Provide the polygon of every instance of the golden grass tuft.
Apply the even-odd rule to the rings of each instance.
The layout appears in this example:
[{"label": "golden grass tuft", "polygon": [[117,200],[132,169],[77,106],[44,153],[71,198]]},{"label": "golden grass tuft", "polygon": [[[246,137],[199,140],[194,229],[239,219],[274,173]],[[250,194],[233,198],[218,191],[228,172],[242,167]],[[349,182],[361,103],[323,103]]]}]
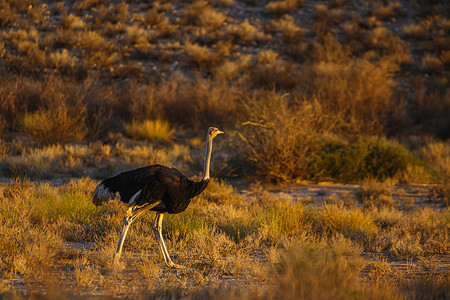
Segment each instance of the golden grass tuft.
[{"label": "golden grass tuft", "polygon": [[269,36],[263,32],[257,27],[250,24],[248,20],[246,20],[238,24],[231,24],[227,25],[226,30],[227,34],[231,35],[237,41],[235,42],[241,43],[245,45],[249,45],[253,44],[267,40]]},{"label": "golden grass tuft", "polygon": [[80,115],[71,115],[72,112],[65,106],[60,106],[51,110],[41,110],[31,113],[24,114],[23,123],[23,129],[26,134],[38,141],[48,144],[59,143],[63,143],[71,141],[80,141],[85,137],[87,132],[84,123],[84,116],[82,110]]},{"label": "golden grass tuft", "polygon": [[443,68],[443,64],[439,57],[436,56],[429,53],[426,53],[422,58],[421,63],[421,67],[423,71],[428,72],[438,72]]},{"label": "golden grass tuft", "polygon": [[356,199],[362,203],[363,203],[365,207],[375,206],[376,207],[388,206],[392,206],[395,204],[395,200],[392,197],[392,193],[393,183],[389,180],[382,182],[370,178],[366,178],[362,183],[356,195]]},{"label": "golden grass tuft", "polygon": [[74,67],[75,64],[77,60],[75,57],[71,56],[68,50],[64,49],[60,52],[58,52],[50,53],[49,58],[49,64],[57,69]]},{"label": "golden grass tuft", "polygon": [[284,43],[293,43],[297,42],[302,39],[304,34],[306,30],[299,27],[294,20],[293,16],[288,15],[284,15],[282,18],[273,20],[270,23],[271,30],[281,32],[283,39]]},{"label": "golden grass tuft", "polygon": [[266,9],[269,13],[274,14],[281,14],[294,12],[303,2],[303,0],[279,0],[281,1],[276,1],[268,2],[265,6]]},{"label": "golden grass tuft", "polygon": [[136,121],[132,121],[131,123],[125,123],[124,126],[126,134],[131,137],[135,139],[161,140],[171,141],[174,137],[173,135],[175,131],[169,124],[167,121],[156,119],[158,120],[145,120],[140,122]]},{"label": "golden grass tuft", "polygon": [[73,14],[68,14],[70,15],[63,15],[60,20],[60,24],[63,28],[68,29],[81,29],[85,28],[86,25],[83,20],[79,17]]}]

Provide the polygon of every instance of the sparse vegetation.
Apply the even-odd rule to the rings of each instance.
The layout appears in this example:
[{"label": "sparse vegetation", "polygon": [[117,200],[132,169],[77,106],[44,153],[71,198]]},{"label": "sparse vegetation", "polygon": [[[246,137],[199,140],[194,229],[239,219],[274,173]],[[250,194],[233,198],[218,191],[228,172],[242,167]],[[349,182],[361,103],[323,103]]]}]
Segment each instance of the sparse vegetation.
[{"label": "sparse vegetation", "polygon": [[[450,23],[446,1],[338,1],[318,2],[307,0],[132,1],[82,0],[78,1],[0,0],[0,298],[26,298],[43,293],[63,297],[105,296],[153,298],[260,299],[350,299],[448,298],[448,276],[438,257],[448,259],[450,156],[449,34]],[[148,214],[130,232],[124,264],[112,268],[110,261],[125,208],[114,201],[99,209],[92,206],[89,199],[96,180],[135,167],[156,163],[176,167],[190,176],[198,176],[204,141],[197,138],[210,126],[217,126],[226,133],[216,146],[212,173],[216,178],[202,196],[194,200],[186,213],[167,217],[163,233],[176,260],[186,262],[186,269],[173,272],[162,267],[151,229],[152,215]],[[267,184],[295,184],[306,180],[357,184],[344,194],[304,194],[269,193]]]},{"label": "sparse vegetation", "polygon": [[[220,283],[221,278],[236,276],[251,282],[276,284],[271,288],[259,291],[271,296],[298,297],[300,291],[304,298],[344,297],[350,293],[363,294],[369,291],[395,296],[404,293],[402,289],[395,288],[382,292],[369,283],[360,283],[358,277],[365,264],[369,270],[366,278],[378,282],[382,265],[366,262],[360,257],[362,251],[367,254],[382,251],[401,259],[420,257],[424,260],[436,254],[448,254],[448,209],[440,211],[420,208],[409,213],[392,207],[346,208],[339,206],[302,203],[302,199],[294,199],[295,203],[278,198],[270,200],[265,192],[249,200],[245,200],[224,183],[213,183],[211,192],[197,198],[184,214],[167,216],[163,232],[177,260],[185,263],[187,267],[175,276],[167,271],[158,257],[159,253],[151,230],[152,214],[147,214],[133,230],[124,246],[126,250],[124,265],[135,278],[141,278],[146,284],[138,289],[121,277],[121,269],[117,275],[109,273],[110,263],[125,206],[112,201],[103,208],[94,207],[90,202],[91,192],[97,182],[84,178],[79,180],[72,180],[60,186],[16,180],[1,186],[0,192],[2,233],[0,237],[2,244],[0,270],[1,277],[18,276],[23,284],[44,283],[52,278],[47,274],[60,274],[73,279],[77,286],[88,292],[102,287],[107,295],[116,295],[116,290],[135,295],[162,283],[170,295],[179,289],[197,293],[204,289],[204,283]],[[445,294],[440,282],[447,272],[436,269],[429,279],[436,283],[433,292]],[[401,282],[408,283],[398,271],[390,270],[390,276]],[[68,287],[63,280],[55,285],[63,291]],[[210,199],[221,195],[229,200],[221,202]],[[120,280],[122,287],[104,283]],[[158,289],[150,293],[159,294]],[[140,253],[136,258],[133,253]]]}]

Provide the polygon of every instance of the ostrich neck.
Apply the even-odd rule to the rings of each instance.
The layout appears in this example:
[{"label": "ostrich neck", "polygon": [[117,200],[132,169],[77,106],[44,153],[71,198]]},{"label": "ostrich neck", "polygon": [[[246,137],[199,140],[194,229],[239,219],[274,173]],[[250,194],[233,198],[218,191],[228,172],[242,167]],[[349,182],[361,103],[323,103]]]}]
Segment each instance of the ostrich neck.
[{"label": "ostrich neck", "polygon": [[203,175],[202,181],[210,178],[210,173],[209,171],[210,167],[210,163],[212,148],[212,139],[210,139],[209,135],[207,136],[206,147],[205,160],[204,164]]}]

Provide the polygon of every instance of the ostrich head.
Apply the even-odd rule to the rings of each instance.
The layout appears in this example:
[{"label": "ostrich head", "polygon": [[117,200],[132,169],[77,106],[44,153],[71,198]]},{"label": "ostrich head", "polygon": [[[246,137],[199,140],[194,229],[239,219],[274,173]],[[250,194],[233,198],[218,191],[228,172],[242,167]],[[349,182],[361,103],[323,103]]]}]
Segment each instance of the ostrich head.
[{"label": "ostrich head", "polygon": [[210,127],[208,130],[208,138],[212,140],[213,138],[219,134],[223,134],[224,132],[219,130],[218,128],[214,127]]}]

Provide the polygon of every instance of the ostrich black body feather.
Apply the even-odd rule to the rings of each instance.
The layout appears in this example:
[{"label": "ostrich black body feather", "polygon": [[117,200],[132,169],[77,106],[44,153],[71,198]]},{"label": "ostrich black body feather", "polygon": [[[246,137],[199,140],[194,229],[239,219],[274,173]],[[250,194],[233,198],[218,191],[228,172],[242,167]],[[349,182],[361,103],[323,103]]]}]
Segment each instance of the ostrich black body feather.
[{"label": "ostrich black body feather", "polygon": [[100,205],[105,201],[114,197],[116,193],[119,193],[121,201],[127,203],[138,193],[139,193],[134,199],[134,205],[139,206],[159,202],[161,203],[150,210],[162,213],[169,213],[174,214],[183,212],[187,208],[190,203],[191,199],[201,193],[208,185],[209,179],[198,182],[191,181],[179,171],[176,169],[156,164],[124,172],[112,177],[103,180],[97,187],[93,201],[95,205]]}]

